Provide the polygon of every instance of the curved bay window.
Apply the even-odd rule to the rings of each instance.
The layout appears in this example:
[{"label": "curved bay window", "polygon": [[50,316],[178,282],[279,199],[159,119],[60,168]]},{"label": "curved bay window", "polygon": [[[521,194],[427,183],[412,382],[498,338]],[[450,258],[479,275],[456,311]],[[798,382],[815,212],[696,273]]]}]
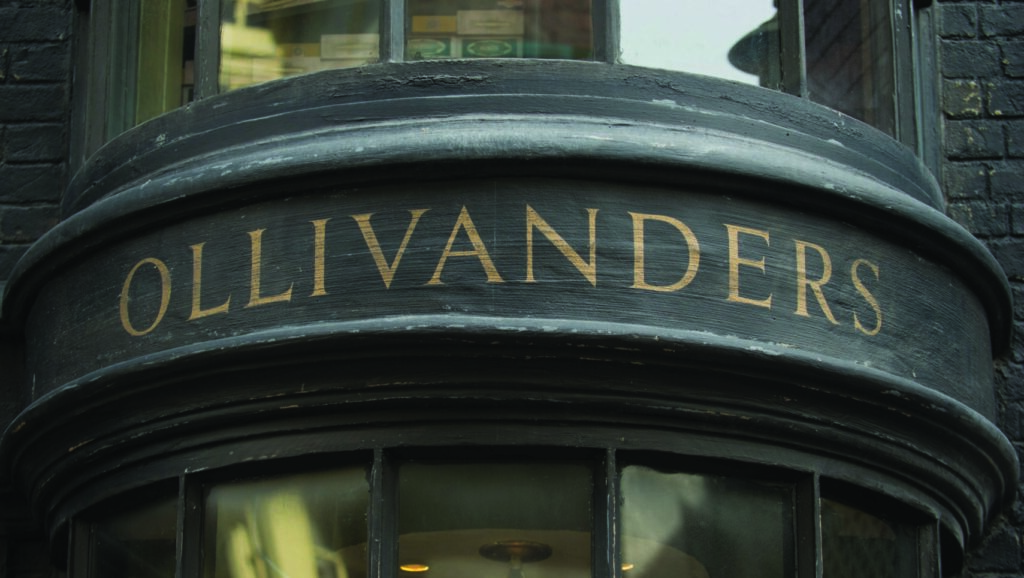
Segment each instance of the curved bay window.
[{"label": "curved bay window", "polygon": [[[626,578],[777,578],[813,575],[819,565],[824,578],[880,577],[935,576],[934,522],[920,515],[898,519],[840,498],[818,498],[817,479],[793,473],[765,471],[761,478],[726,470],[686,470],[668,464],[685,460],[660,458],[653,464],[611,451],[603,461],[566,456],[556,461],[531,459],[418,460],[381,453],[380,460],[343,469],[240,479],[196,475],[183,478],[184,495],[202,496],[193,508],[171,498],[98,519],[80,518],[78,535],[88,543],[86,572],[74,574],[83,577],[123,575],[170,578],[178,572],[209,578],[245,578],[283,576],[295,578],[437,577],[452,578],[584,578],[604,576]],[[176,524],[204,526],[202,539],[185,534],[185,544],[176,546]],[[196,550],[184,553],[181,568],[173,555],[177,546]]]},{"label": "curved bay window", "polygon": [[197,99],[255,84],[323,70],[360,67],[381,62],[510,58],[593,60],[688,72],[758,85],[808,98],[866,122],[914,148],[919,146],[914,75],[913,51],[916,9],[925,2],[897,1],[733,0],[712,3],[665,0],[571,0],[142,0],[92,0],[87,25],[92,37],[87,51],[89,110],[82,154],[85,158],[110,139],[134,125]]},{"label": "curved bay window", "polygon": [[992,359],[1009,345],[1013,316],[1009,283],[983,244],[943,215],[943,192],[920,158],[929,156],[918,112],[931,96],[914,81],[930,71],[915,64],[915,18],[928,25],[930,9],[908,0],[211,0],[82,0],[73,176],[62,199],[64,221],[27,251],[4,288],[0,319],[18,340],[19,372],[5,385],[20,411],[0,439],[0,470],[28,500],[72,578],[123,576],[234,578],[767,578],[938,577],[955,571],[1018,487],[1019,464],[1013,446],[997,428]]}]

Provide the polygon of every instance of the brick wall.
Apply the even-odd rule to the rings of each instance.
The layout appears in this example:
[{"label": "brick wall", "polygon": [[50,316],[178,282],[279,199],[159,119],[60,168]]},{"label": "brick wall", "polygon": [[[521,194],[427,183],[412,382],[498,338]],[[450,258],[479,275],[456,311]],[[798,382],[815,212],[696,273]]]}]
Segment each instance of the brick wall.
[{"label": "brick wall", "polygon": [[[1002,412],[999,425],[1019,449],[1024,445],[1024,2],[992,1],[982,2],[942,2],[937,6],[940,37],[941,84],[945,158],[942,180],[949,204],[949,214],[988,245],[1008,275],[1014,290],[1016,334],[1012,353],[997,363],[996,374]],[[1024,527],[1024,503],[1018,502],[989,533],[981,548],[969,556],[963,576],[992,578],[1022,575],[1021,531]]]},{"label": "brick wall", "polygon": [[[0,289],[17,260],[31,243],[57,222],[57,204],[66,181],[68,151],[72,4],[70,0],[0,0]],[[22,527],[0,528],[0,578],[39,578],[59,575],[48,563],[44,536]],[[0,379],[11,378],[12,348],[0,339]],[[0,416],[6,424],[12,419],[17,400],[0,399]]]},{"label": "brick wall", "polygon": [[72,2],[63,0],[0,0],[0,139],[0,284],[7,278],[13,265],[30,243],[57,222],[57,204],[67,176],[68,136],[70,81]]}]

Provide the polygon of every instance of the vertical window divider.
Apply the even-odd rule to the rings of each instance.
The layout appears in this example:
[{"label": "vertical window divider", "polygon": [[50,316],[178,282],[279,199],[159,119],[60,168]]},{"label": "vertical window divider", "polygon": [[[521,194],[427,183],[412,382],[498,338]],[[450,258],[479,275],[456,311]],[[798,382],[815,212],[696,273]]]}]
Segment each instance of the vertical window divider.
[{"label": "vertical window divider", "polygon": [[219,92],[219,73],[221,61],[220,28],[221,0],[200,0],[198,4],[196,40],[195,81],[194,95],[195,101],[215,95]]},{"label": "vertical window divider", "polygon": [[897,140],[912,148],[917,148],[917,131],[915,122],[917,103],[915,96],[916,90],[916,74],[914,68],[913,31],[913,3],[909,0],[891,0],[890,11],[893,16],[893,43],[894,61],[893,72],[896,91],[894,106]]},{"label": "vertical window divider", "polygon": [[192,476],[185,474],[179,477],[179,490],[177,514],[176,561],[175,578],[197,577],[203,575],[202,547],[204,522],[203,517],[204,510],[203,505],[202,487]]},{"label": "vertical window divider", "polygon": [[[930,7],[930,2],[912,2],[911,41],[914,89],[913,113],[918,120],[915,125],[916,150],[928,168],[935,174],[939,174],[942,160],[941,143],[941,123],[939,119],[938,82],[939,77],[935,41],[935,8]],[[932,83],[926,86],[926,82]]]},{"label": "vertical window divider", "polygon": [[105,141],[105,128],[102,122],[107,100],[107,96],[105,91],[107,67],[102,64],[106,62],[110,43],[109,35],[101,33],[101,23],[110,22],[104,15],[109,13],[109,6],[105,3],[81,7],[77,30],[81,36],[72,40],[76,43],[75,80],[76,89],[73,93],[76,109],[72,128],[77,138],[73,135],[72,146],[73,156],[70,163],[70,169],[75,172]]},{"label": "vertical window divider", "polygon": [[123,2],[106,2],[109,9],[96,16],[101,16],[103,20],[97,20],[94,29],[103,32],[100,41],[107,44],[104,59],[98,62],[106,68],[103,88],[104,96],[102,114],[97,121],[102,124],[103,143],[133,126],[135,111],[135,95],[138,61],[139,7],[136,2],[127,3]]},{"label": "vertical window divider", "polygon": [[90,540],[91,528],[89,524],[74,516],[69,522],[70,526],[68,550],[68,578],[87,578],[91,566],[90,555]]},{"label": "vertical window divider", "polygon": [[397,576],[397,506],[397,482],[394,468],[389,458],[381,448],[375,448],[370,475],[370,492],[371,496],[368,517],[369,522],[368,561],[368,577],[373,578],[391,578]]},{"label": "vertical window divider", "polygon": [[802,578],[822,578],[823,571],[821,553],[820,481],[818,474],[814,473],[800,479],[796,485],[796,524],[797,546],[797,577]]},{"label": "vertical window divider", "polygon": [[919,571],[920,578],[939,578],[941,575],[941,560],[939,546],[941,537],[938,518],[931,523],[922,526],[919,531],[918,541],[919,547]]},{"label": "vertical window divider", "polygon": [[404,61],[405,40],[405,23],[406,19],[405,0],[382,0],[380,23],[380,53],[379,57],[381,62],[399,62]]},{"label": "vertical window divider", "polygon": [[592,14],[592,40],[595,61],[610,63],[617,63],[620,52],[620,40],[619,33],[620,23],[619,0],[592,0],[591,8]]},{"label": "vertical window divider", "polygon": [[806,65],[806,47],[804,29],[804,9],[803,0],[780,0],[778,9],[780,34],[780,56],[782,72],[782,86],[780,87],[783,92],[804,98],[808,97]]},{"label": "vertical window divider", "polygon": [[597,578],[619,578],[621,574],[621,555],[619,546],[618,525],[618,469],[615,450],[610,448],[605,452],[594,488],[594,502],[595,506],[592,542],[592,563],[594,570],[593,575]]}]

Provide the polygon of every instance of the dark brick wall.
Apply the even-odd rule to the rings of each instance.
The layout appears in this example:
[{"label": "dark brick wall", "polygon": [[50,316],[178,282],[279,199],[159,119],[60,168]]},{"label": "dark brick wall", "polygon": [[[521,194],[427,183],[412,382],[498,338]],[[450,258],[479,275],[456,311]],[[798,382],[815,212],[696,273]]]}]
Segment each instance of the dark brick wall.
[{"label": "dark brick wall", "polygon": [[[71,0],[0,0],[0,289],[7,279],[14,264],[32,242],[57,223],[57,204],[67,178],[71,60],[71,38],[73,7]],[[22,527],[0,528],[0,578],[39,578],[61,575],[50,565],[44,536]],[[0,380],[11,378],[11,343],[0,336]],[[8,424],[17,400],[0,398],[0,416]]]},{"label": "dark brick wall", "polygon": [[67,177],[68,135],[71,56],[72,2],[63,0],[0,0],[0,284],[7,278],[13,265],[30,243],[57,222],[57,203]]},{"label": "dark brick wall", "polygon": [[[975,235],[987,243],[1009,276],[1015,295],[1016,336],[1012,353],[997,362],[997,384],[1002,412],[999,425],[1019,449],[1024,445],[1024,2],[991,0],[972,2],[943,1],[937,4],[940,41],[941,94],[945,160],[941,177],[949,204],[949,214]],[[968,557],[962,577],[995,578],[1024,575],[1021,540],[1024,527],[1024,503],[1018,502],[993,528],[980,547]]]}]

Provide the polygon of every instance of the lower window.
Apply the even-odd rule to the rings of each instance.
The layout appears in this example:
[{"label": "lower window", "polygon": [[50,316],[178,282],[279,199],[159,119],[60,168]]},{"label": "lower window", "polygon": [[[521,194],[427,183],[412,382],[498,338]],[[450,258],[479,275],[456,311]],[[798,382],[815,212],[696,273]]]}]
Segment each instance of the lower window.
[{"label": "lower window", "polygon": [[134,508],[86,516],[77,524],[76,539],[87,539],[85,559],[73,557],[71,577],[131,576],[160,578],[200,575],[210,578],[419,578],[714,578],[777,578],[815,575],[815,565],[823,568],[823,578],[934,576],[939,565],[921,564],[934,551],[935,521],[907,523],[848,504],[840,495],[818,500],[817,477],[780,471],[766,477],[748,477],[743,468],[687,468],[684,456],[658,457],[653,463],[609,450],[600,455],[504,459],[500,457],[437,459],[377,452],[375,459],[330,470],[269,475],[224,481],[191,475],[181,478],[181,499],[170,496]]}]

